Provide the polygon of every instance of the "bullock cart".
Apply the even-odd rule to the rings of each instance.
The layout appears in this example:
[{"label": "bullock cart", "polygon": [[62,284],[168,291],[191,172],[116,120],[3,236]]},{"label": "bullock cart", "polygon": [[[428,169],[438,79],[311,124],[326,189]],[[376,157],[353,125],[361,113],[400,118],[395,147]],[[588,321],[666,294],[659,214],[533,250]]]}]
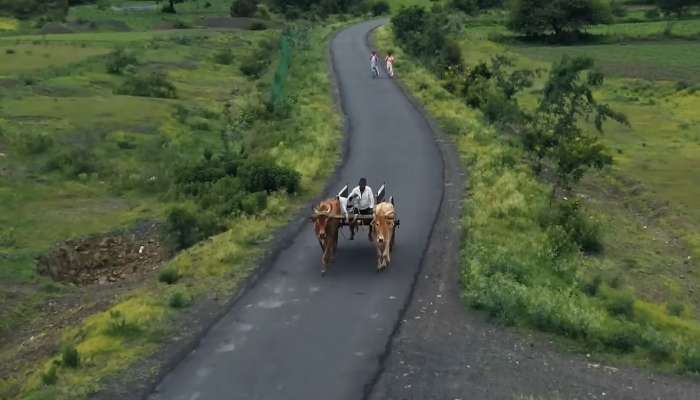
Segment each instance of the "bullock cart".
[{"label": "bullock cart", "polygon": [[349,198],[347,185],[334,197],[321,202],[318,206],[313,207],[311,219],[314,225],[314,231],[322,251],[321,262],[321,271],[324,275],[329,265],[333,261],[338,244],[339,232],[346,226],[353,230],[363,226],[367,227],[369,240],[374,243],[377,249],[377,271],[383,271],[391,261],[391,252],[394,246],[396,229],[401,224],[395,210],[393,196],[385,200],[386,186],[384,183],[377,192],[375,200],[375,207],[372,215],[362,215],[352,206],[353,199]]}]

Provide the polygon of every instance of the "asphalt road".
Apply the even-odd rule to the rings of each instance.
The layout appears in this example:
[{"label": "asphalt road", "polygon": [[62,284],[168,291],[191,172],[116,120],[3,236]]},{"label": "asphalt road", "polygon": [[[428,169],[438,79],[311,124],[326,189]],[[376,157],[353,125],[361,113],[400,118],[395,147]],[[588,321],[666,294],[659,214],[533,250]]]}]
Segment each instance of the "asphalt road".
[{"label": "asphalt road", "polygon": [[363,232],[353,242],[341,237],[336,260],[324,278],[319,273],[320,249],[309,224],[278,257],[271,268],[204,337],[198,347],[161,381],[151,399],[196,400],[219,399],[360,399],[379,369],[379,362],[410,293],[442,199],[443,179],[442,159],[429,126],[390,78],[372,79],[369,68],[369,50],[365,42],[368,32],[381,23],[375,21],[354,26],[341,32],[332,42],[333,62],[338,77],[343,107],[350,127],[348,149],[333,196],[345,183],[355,184],[362,175],[376,191],[383,181],[396,200],[397,212],[401,220],[392,262],[387,271],[381,274],[376,273],[375,250]]}]

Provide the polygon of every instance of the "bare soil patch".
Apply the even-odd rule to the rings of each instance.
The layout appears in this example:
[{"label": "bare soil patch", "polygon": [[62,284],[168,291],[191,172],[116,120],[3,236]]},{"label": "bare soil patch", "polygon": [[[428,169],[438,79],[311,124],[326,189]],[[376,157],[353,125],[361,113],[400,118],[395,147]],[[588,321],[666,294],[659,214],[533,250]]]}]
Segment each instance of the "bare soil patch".
[{"label": "bare soil patch", "polygon": [[49,276],[57,281],[74,283],[83,286],[97,283],[103,285],[109,282],[116,282],[134,274],[140,274],[166,260],[170,254],[160,238],[159,226],[155,223],[142,223],[132,231],[121,233],[114,233],[90,236],[90,237],[62,242],[38,259],[38,269],[41,274]]}]

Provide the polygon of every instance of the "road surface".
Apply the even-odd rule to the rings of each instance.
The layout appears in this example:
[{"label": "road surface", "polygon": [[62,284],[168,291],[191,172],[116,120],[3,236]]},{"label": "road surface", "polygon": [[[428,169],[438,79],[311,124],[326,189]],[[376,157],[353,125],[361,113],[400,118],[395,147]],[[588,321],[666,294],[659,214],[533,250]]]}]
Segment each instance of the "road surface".
[{"label": "road surface", "polygon": [[366,43],[366,35],[381,22],[374,21],[360,24],[340,32],[331,45],[343,106],[350,128],[346,159],[341,169],[334,194],[346,183],[354,184],[364,175],[375,190],[386,181],[389,195],[396,197],[397,212],[401,221],[391,265],[385,273],[376,274],[375,250],[364,234],[360,233],[353,242],[341,237],[336,260],[324,278],[319,272],[320,249],[310,226],[296,237],[290,246],[281,253],[271,268],[204,337],[198,347],[160,382],[151,400],[265,399],[360,399],[379,369],[379,362],[410,293],[437,214],[442,196],[443,176],[442,159],[429,126],[390,78],[372,79],[369,68],[369,50]]}]

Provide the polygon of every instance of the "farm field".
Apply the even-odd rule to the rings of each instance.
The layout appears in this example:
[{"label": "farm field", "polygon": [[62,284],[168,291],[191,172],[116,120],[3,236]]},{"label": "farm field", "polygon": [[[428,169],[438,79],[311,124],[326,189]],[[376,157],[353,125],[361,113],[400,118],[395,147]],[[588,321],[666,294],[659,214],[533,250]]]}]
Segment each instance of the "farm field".
[{"label": "farm field", "polygon": [[[150,8],[125,12],[117,8],[135,2],[113,2],[114,8],[100,10],[94,4],[72,8],[61,30],[48,23],[44,30],[7,18],[0,19],[0,296],[0,398],[81,398],[94,391],[100,380],[155,350],[180,309],[204,299],[230,293],[247,276],[272,232],[287,221],[289,212],[316,191],[336,159],[340,130],[324,65],[327,36],[335,29],[332,21],[315,27],[301,24],[294,30],[291,58],[280,58],[281,31],[277,19],[229,19],[229,1],[179,3],[176,16]],[[272,168],[289,179],[281,191],[252,188],[228,170],[226,178],[213,189],[219,176],[201,178],[196,171],[202,168],[221,168],[219,163],[242,165],[240,171],[263,167],[256,160],[273,160]],[[67,346],[77,348],[87,369],[56,368],[57,352]],[[45,385],[44,376],[58,373],[58,383]],[[316,72],[300,74],[302,67],[296,63],[315,66]],[[109,329],[122,321],[128,329],[115,333]],[[285,73],[275,72],[283,62]],[[209,235],[214,237],[189,248]],[[278,98],[270,93],[276,84]]]}]

